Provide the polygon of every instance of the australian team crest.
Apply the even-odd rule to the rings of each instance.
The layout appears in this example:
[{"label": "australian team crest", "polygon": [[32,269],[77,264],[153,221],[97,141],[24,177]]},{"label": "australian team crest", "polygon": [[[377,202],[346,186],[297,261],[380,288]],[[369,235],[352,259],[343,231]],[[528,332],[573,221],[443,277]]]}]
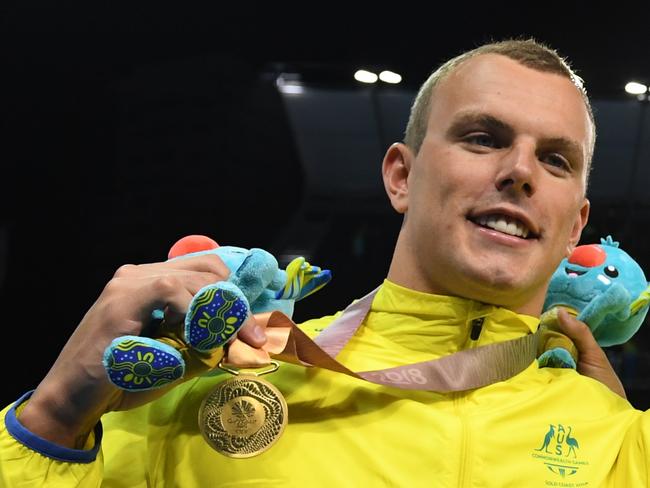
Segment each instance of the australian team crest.
[{"label": "australian team crest", "polygon": [[578,473],[581,468],[589,463],[580,459],[580,444],[576,434],[571,426],[558,423],[556,424],[549,424],[545,433],[541,435],[539,445],[533,449],[532,457],[541,460],[548,470],[552,473],[562,478],[572,477]]}]

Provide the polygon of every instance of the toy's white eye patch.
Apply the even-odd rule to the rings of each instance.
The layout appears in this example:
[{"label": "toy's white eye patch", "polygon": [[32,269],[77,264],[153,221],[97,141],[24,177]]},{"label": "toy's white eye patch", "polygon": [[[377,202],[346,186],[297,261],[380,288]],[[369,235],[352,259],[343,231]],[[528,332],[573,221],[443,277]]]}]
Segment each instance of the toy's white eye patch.
[{"label": "toy's white eye patch", "polygon": [[600,274],[597,277],[597,279],[606,285],[610,285],[611,284],[611,280]]}]

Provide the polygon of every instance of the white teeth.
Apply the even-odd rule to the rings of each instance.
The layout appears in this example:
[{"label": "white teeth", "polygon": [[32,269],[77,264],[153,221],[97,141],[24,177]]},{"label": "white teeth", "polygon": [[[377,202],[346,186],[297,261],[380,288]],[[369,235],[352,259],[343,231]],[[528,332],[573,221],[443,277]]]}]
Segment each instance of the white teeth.
[{"label": "white teeth", "polygon": [[495,223],[492,223],[489,219],[488,221],[488,225],[496,230],[501,231],[499,232],[507,233],[508,228],[508,224],[504,218],[500,218],[497,220],[493,222]]},{"label": "white teeth", "polygon": [[480,225],[488,227],[503,233],[519,237],[526,238],[530,231],[519,221],[503,215],[488,215],[479,217],[477,221]]}]

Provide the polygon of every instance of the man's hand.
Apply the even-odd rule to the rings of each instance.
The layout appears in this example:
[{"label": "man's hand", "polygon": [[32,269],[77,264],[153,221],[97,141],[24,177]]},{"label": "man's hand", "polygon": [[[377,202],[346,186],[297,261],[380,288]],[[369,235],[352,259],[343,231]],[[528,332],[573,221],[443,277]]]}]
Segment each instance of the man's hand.
[{"label": "man's hand", "polygon": [[588,376],[601,382],[623,398],[627,398],[622,384],[611,365],[605,353],[595,340],[589,328],[585,323],[578,320],[564,309],[560,309],[558,315],[558,323],[562,332],[572,340],[578,349],[579,356],[577,368],[581,374]]},{"label": "man's hand", "polygon": [[[167,321],[181,321],[193,297],[203,286],[227,279],[230,271],[220,258],[213,254],[149,264],[121,266],[83,319],[64,347],[55,363],[19,415],[19,421],[33,433],[60,445],[81,449],[85,439],[102,415],[108,411],[130,409],[153,400],[171,389],[176,382],[160,389],[134,393],[118,389],[109,380],[102,361],[104,351],[114,338],[126,335],[140,335],[149,322],[154,309],[165,309]],[[265,334],[251,315],[238,333],[239,338],[254,347],[259,347],[266,342]]]}]

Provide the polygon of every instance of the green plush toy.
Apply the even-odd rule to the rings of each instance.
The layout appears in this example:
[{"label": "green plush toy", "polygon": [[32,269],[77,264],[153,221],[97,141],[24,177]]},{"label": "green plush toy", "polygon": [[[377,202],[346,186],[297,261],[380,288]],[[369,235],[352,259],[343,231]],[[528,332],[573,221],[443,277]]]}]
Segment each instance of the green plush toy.
[{"label": "green plush toy", "polygon": [[559,332],[557,321],[558,307],[563,307],[588,325],[599,345],[604,346],[618,345],[627,341],[638,331],[646,316],[650,302],[650,288],[643,271],[637,262],[619,247],[619,243],[612,240],[608,235],[600,244],[578,245],[569,257],[564,259],[552,276],[541,316],[542,337],[540,355],[538,359],[540,366],[576,368],[577,350],[568,338]]}]

